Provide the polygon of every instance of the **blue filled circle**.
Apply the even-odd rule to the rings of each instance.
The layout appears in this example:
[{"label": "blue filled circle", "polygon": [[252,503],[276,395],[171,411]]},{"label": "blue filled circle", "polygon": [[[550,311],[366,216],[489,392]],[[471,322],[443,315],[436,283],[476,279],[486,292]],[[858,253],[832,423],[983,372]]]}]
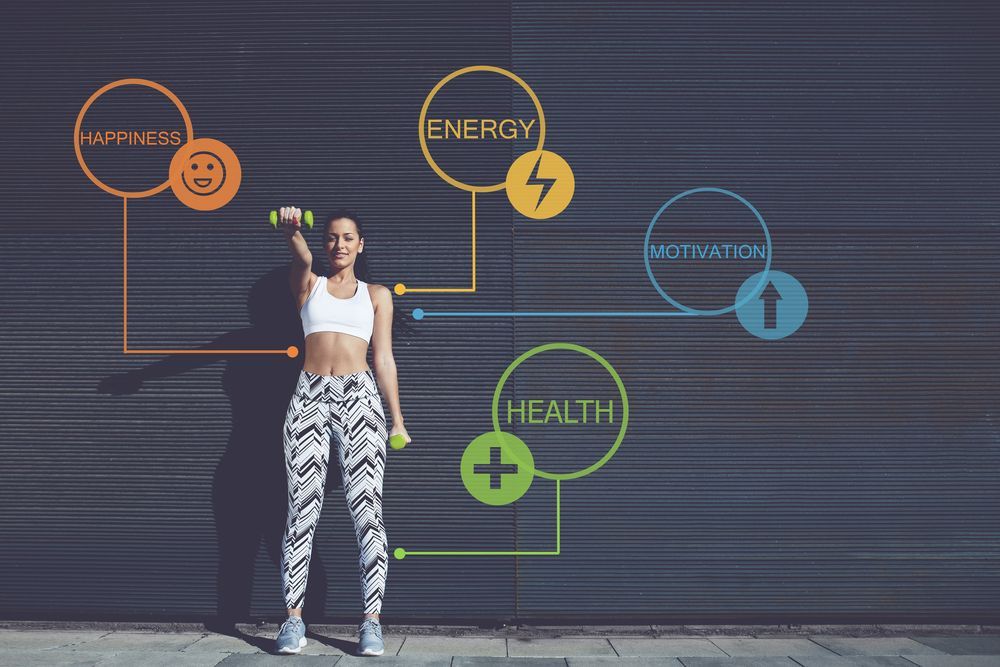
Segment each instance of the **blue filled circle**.
[{"label": "blue filled circle", "polygon": [[[775,270],[766,274],[767,282],[773,285],[773,291],[766,288],[758,294],[754,280],[765,273],[755,274],[746,279],[737,294],[737,303],[741,304],[735,311],[741,325],[753,335],[766,340],[775,340],[783,338],[795,332],[805,321],[808,310],[808,298],[804,288],[795,278],[786,273]],[[769,316],[765,315],[765,309],[773,309]]]},{"label": "blue filled circle", "polygon": [[[733,311],[751,299],[765,286],[771,264],[772,254],[771,240],[767,226],[762,216],[752,204],[740,195],[726,189],[714,187],[698,187],[686,191],[674,196],[663,205],[653,217],[647,229],[644,241],[644,262],[647,275],[657,292],[668,302],[683,311],[700,315],[719,315]],[[671,297],[659,284],[653,275],[649,260],[649,240],[654,227],[661,215],[674,203],[687,196],[703,192],[713,192],[723,194],[733,198],[740,202],[752,212],[762,227],[766,242],[766,259],[764,269],[758,274],[760,278],[752,292],[743,299],[730,306],[714,310],[699,309],[687,306]]]},{"label": "blue filled circle", "polygon": [[413,309],[412,313],[412,317],[416,320],[422,320],[426,312],[421,308],[418,307]]}]

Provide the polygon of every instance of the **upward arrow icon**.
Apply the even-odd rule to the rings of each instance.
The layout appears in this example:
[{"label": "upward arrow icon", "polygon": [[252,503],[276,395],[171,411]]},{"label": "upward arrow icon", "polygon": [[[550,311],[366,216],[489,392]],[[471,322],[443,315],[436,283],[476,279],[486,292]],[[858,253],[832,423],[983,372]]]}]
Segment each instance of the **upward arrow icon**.
[{"label": "upward arrow icon", "polygon": [[764,315],[764,320],[763,329],[777,329],[777,302],[783,298],[772,281],[770,280],[758,298],[763,301]]}]

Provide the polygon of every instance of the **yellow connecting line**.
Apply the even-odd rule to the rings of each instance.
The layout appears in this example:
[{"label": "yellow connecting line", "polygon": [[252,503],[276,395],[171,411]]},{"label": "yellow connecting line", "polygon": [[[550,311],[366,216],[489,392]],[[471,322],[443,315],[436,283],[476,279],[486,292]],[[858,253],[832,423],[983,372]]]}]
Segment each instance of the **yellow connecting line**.
[{"label": "yellow connecting line", "polygon": [[425,293],[476,293],[476,192],[472,191],[471,211],[472,226],[471,241],[471,287],[455,288],[410,287],[402,283],[397,283],[394,287],[394,292],[398,295],[414,292]]}]

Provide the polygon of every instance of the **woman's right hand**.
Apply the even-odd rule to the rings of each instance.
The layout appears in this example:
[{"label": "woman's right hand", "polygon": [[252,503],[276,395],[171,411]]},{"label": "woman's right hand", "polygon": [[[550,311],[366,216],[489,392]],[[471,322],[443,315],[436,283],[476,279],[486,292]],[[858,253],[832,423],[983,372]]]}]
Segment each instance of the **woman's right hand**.
[{"label": "woman's right hand", "polygon": [[301,229],[301,220],[302,212],[300,208],[291,207],[281,207],[278,212],[278,227],[289,237]]}]

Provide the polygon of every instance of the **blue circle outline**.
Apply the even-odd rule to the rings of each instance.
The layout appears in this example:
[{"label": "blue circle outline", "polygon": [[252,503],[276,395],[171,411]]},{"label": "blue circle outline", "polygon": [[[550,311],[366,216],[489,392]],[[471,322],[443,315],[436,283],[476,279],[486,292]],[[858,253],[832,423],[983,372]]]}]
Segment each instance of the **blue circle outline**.
[{"label": "blue circle outline", "polygon": [[[668,302],[683,311],[700,315],[719,315],[734,311],[759,293],[766,285],[772,257],[772,248],[770,235],[766,224],[762,216],[752,204],[740,195],[722,188],[707,186],[690,189],[676,195],[663,204],[653,217],[647,229],[644,241],[644,263],[647,275],[657,292]],[[767,251],[767,257],[761,278],[755,288],[742,300],[730,306],[715,310],[703,310],[687,306],[672,298],[663,290],[653,275],[650,264],[648,250],[650,237],[653,229],[660,216],[674,203],[682,198],[701,192],[715,192],[729,196],[737,200],[749,209],[755,216],[763,229],[766,241]]]}]

